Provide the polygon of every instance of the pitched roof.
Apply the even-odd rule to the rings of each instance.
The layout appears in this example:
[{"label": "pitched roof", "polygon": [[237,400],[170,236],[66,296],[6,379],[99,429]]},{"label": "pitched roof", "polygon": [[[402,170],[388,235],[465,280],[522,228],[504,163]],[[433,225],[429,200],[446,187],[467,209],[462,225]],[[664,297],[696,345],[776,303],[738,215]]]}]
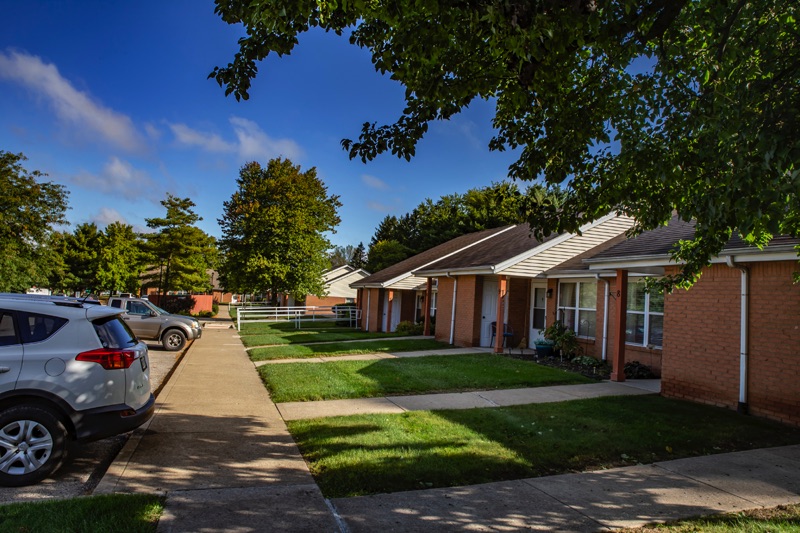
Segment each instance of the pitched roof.
[{"label": "pitched roof", "polygon": [[633,225],[633,219],[611,213],[581,227],[581,233],[571,233],[553,234],[540,241],[532,237],[529,224],[522,224],[502,234],[415,271],[414,275],[425,276],[439,276],[447,274],[504,275],[516,277],[540,277],[551,268],[623,233]]},{"label": "pitched roof", "polygon": [[[696,225],[695,221],[687,222],[674,215],[669,221],[667,225],[656,228],[624,241],[617,245],[584,259],[586,263],[595,264],[601,268],[603,263],[614,263],[644,259],[653,259],[665,265],[671,262],[671,253],[676,244],[681,240],[693,239],[695,235]],[[782,252],[800,244],[800,238],[783,235],[774,237],[762,251],[741,239],[738,234],[734,234],[724,247],[720,255],[730,255],[734,253],[742,253],[755,254],[763,252]]]},{"label": "pitched roof", "polygon": [[496,238],[495,236],[512,229],[514,225],[480,231],[460,236],[402,261],[375,273],[351,285],[352,287],[387,286],[396,280],[411,276],[412,271],[422,268],[434,262],[489,238]]},{"label": "pitched roof", "polygon": [[546,276],[552,276],[556,277],[560,275],[584,273],[588,273],[589,267],[585,260],[593,257],[622,243],[627,241],[628,237],[624,232],[615,237],[596,246],[554,267],[546,272]]},{"label": "pitched roof", "polygon": [[415,272],[422,274],[433,271],[458,270],[493,266],[527,251],[546,241],[556,237],[556,233],[541,242],[532,237],[528,223],[515,226],[491,239],[434,262]]}]

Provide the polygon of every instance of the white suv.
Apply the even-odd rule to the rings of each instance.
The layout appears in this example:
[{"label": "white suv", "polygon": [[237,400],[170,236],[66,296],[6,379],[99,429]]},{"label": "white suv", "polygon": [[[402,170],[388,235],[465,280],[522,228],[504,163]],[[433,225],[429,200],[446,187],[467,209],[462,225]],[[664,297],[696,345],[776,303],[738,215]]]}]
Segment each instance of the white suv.
[{"label": "white suv", "polygon": [[154,400],[150,386],[147,346],[138,340],[120,316],[122,310],[70,298],[0,293],[0,486],[20,486],[35,483],[53,473],[63,462],[69,441],[91,441],[130,431],[147,421],[154,412]]}]

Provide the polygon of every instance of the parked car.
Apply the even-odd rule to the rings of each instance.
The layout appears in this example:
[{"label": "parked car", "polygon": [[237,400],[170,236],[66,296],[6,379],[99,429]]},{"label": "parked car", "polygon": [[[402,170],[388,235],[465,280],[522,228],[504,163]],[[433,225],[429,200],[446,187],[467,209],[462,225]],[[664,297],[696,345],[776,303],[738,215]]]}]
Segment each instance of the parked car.
[{"label": "parked car", "polygon": [[21,486],[36,483],[56,471],[63,462],[70,442],[97,440],[133,430],[152,417],[155,402],[150,386],[148,349],[134,334],[121,318],[121,310],[66,297],[13,294],[0,294],[0,486]]},{"label": "parked car", "polygon": [[202,329],[199,322],[195,318],[179,315],[171,314],[145,299],[129,297],[110,297],[107,305],[125,310],[123,318],[136,335],[142,339],[159,341],[166,350],[173,351],[182,349],[186,343],[187,339],[193,340],[201,337]]}]

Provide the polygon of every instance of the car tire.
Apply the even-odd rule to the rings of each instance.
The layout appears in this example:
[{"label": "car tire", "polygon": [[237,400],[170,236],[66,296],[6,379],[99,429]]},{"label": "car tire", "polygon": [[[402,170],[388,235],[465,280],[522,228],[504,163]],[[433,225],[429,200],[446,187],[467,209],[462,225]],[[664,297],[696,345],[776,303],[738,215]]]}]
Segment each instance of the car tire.
[{"label": "car tire", "polygon": [[56,414],[51,409],[41,406],[19,405],[0,411],[0,486],[15,487],[34,484],[48,477],[60,467],[66,456],[68,441],[68,434],[64,425]]},{"label": "car tire", "polygon": [[186,343],[186,336],[180,329],[170,329],[163,334],[162,341],[162,345],[165,350],[170,351],[177,351],[183,348]]}]

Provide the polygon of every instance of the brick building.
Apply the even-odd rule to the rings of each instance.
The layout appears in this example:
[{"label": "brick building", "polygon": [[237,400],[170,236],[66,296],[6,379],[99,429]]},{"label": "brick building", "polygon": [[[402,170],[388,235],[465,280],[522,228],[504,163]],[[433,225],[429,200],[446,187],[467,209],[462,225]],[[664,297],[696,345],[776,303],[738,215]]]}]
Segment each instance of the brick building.
[{"label": "brick building", "polygon": [[[690,290],[677,290],[663,297],[648,295],[625,298],[626,322],[626,341],[646,339],[650,336],[660,340],[661,363],[662,395],[727,407],[800,426],[800,285],[793,283],[793,275],[799,272],[796,247],[800,240],[781,236],[775,238],[762,251],[734,237],[702,273],[699,281]],[[675,272],[678,268],[668,255],[677,240],[694,237],[694,224],[681,221],[675,216],[667,226],[646,233],[583,260],[590,272],[608,274],[615,272],[610,291],[615,294],[618,285],[627,282],[629,291],[643,275],[658,276]],[[611,339],[611,358],[617,366],[641,355],[630,351],[631,343],[623,343],[620,357],[620,344]],[[613,334],[620,329],[612,322],[610,329]],[[635,312],[627,311],[634,302]],[[655,301],[655,309],[647,308]]]}]

